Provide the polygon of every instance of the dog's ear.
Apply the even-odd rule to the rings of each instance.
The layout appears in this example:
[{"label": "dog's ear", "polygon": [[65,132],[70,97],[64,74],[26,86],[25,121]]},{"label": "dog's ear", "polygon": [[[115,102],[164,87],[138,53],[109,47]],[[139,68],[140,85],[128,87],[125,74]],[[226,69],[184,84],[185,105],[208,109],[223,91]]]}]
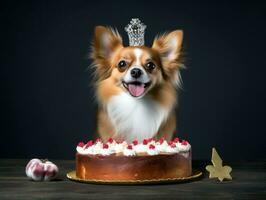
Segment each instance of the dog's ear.
[{"label": "dog's ear", "polygon": [[96,59],[101,58],[105,59],[109,59],[112,54],[117,48],[122,47],[122,39],[118,32],[115,30],[111,28],[107,28],[103,26],[96,26],[95,31],[94,38],[92,46],[93,46],[94,55],[93,58]]},{"label": "dog's ear", "polygon": [[183,31],[181,30],[176,30],[166,34],[164,34],[160,36],[156,37],[153,43],[152,48],[158,51],[160,55],[164,71],[170,77],[171,77],[175,79],[177,77],[173,77],[173,75],[176,76],[176,72],[179,68],[183,66],[181,62],[180,63],[180,58],[182,46],[183,36]]},{"label": "dog's ear", "polygon": [[160,54],[164,62],[165,61],[169,62],[173,61],[176,61],[179,57],[182,45],[183,37],[183,31],[181,30],[175,30],[177,31],[173,31],[167,34],[164,34],[155,38],[152,48],[156,49]]},{"label": "dog's ear", "polygon": [[103,26],[96,26],[95,31],[94,38],[92,44],[92,49],[90,57],[92,58],[96,67],[96,71],[99,76],[98,78],[107,78],[110,74],[111,73],[110,66],[110,59],[113,53],[118,49],[123,47],[122,43],[122,39],[118,32],[115,30],[111,28],[107,28]]}]

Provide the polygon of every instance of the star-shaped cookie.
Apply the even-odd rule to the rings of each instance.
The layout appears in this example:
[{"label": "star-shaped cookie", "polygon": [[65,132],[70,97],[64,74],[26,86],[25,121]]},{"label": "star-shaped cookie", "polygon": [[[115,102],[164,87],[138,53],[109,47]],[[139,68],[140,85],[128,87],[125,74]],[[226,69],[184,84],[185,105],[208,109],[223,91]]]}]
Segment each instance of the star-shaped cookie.
[{"label": "star-shaped cookie", "polygon": [[222,163],[223,162],[219,155],[218,154],[215,148],[212,148],[212,158],[211,160],[213,164],[214,165],[210,165],[206,166],[206,170],[209,171],[209,178],[218,178],[221,182],[225,179],[232,180],[230,173],[232,170],[233,169],[229,166],[223,166]]}]

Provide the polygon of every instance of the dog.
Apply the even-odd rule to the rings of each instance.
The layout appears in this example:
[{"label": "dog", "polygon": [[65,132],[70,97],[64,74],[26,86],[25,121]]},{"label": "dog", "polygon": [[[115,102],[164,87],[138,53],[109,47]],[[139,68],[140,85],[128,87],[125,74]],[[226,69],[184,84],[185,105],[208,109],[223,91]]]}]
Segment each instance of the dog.
[{"label": "dog", "polygon": [[183,30],[177,30],[157,36],[154,40],[152,47],[142,46],[123,46],[122,39],[117,30],[101,26],[96,26],[92,45],[91,56],[95,70],[95,78],[96,98],[98,103],[97,122],[97,132],[104,142],[111,137],[120,140],[125,140],[131,143],[134,139],[141,141],[147,138],[164,138],[170,141],[176,129],[176,119],[175,108],[177,105],[177,91],[178,87],[181,83],[180,70],[183,66],[182,57]]}]

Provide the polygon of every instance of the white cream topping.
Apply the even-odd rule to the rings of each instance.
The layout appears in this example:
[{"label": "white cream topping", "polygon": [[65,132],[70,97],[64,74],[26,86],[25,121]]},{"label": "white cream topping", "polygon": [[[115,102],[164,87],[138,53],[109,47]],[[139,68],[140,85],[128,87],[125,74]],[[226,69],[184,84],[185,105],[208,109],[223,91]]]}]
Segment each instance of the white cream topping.
[{"label": "white cream topping", "polygon": [[176,144],[177,148],[179,152],[186,152],[190,150],[191,149],[191,145],[187,142],[186,146],[185,144],[184,146],[183,144],[179,142],[177,143]]},{"label": "white cream topping", "polygon": [[100,152],[101,155],[106,156],[114,153],[114,151],[113,151],[109,148],[102,148]]},{"label": "white cream topping", "polygon": [[166,140],[165,139],[161,145],[160,142],[158,142],[156,143],[156,147],[159,152],[167,152],[167,147],[169,146]]},{"label": "white cream topping", "polygon": [[108,142],[107,143],[108,147],[109,145],[109,149],[110,149],[114,152],[116,152],[116,149],[118,144],[114,141],[112,143]]},{"label": "white cream topping", "polygon": [[159,153],[160,152],[156,149],[148,149],[147,152],[148,155],[158,155]]},{"label": "white cream topping", "polygon": [[142,153],[147,152],[148,148],[148,145],[138,144],[134,146],[133,145],[133,150],[137,153]]},{"label": "white cream topping", "polygon": [[[136,145],[132,144],[132,149],[128,149],[128,143],[126,142],[118,143],[114,141],[111,143],[109,142],[105,143],[109,146],[104,148],[104,144],[101,142],[97,142],[91,146],[88,147],[87,148],[85,144],[83,147],[79,146],[76,147],[76,151],[80,154],[92,155],[96,155],[97,154],[106,156],[109,155],[117,153],[123,153],[123,155],[128,156],[134,156],[140,153],[146,153],[149,155],[157,155],[161,153],[179,153],[185,156],[186,157],[191,148],[191,146],[188,142],[182,144],[182,142],[172,143],[172,147],[166,140],[161,143],[158,140],[157,142],[153,140],[146,145],[145,146],[142,142]],[[148,147],[152,144],[155,148],[153,149]]]},{"label": "white cream topping", "polygon": [[84,154],[94,154],[94,150],[93,146],[89,146],[91,147],[83,148]]},{"label": "white cream topping", "polygon": [[87,154],[84,152],[84,148],[79,146],[77,146],[76,149],[78,153],[83,154]]},{"label": "white cream topping", "polygon": [[136,154],[136,152],[132,149],[126,149],[128,148],[124,149],[123,154],[126,156],[135,156]]},{"label": "white cream topping", "polygon": [[122,144],[118,144],[117,146],[116,144],[115,151],[116,153],[120,153],[123,152],[124,148],[125,148]]},{"label": "white cream topping", "polygon": [[178,153],[178,149],[175,147],[167,146],[165,152],[168,153]]},{"label": "white cream topping", "polygon": [[93,145],[93,154],[101,154],[101,151],[103,147],[103,143],[101,142],[97,142],[97,143]]}]

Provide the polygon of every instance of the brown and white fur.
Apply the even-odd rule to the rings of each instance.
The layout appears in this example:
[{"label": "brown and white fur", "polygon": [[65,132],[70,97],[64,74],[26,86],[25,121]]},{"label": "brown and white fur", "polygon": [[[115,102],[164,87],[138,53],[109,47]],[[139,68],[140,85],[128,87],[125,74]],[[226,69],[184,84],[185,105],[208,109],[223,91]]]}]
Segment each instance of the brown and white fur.
[{"label": "brown and white fur", "polygon": [[135,139],[141,140],[154,137],[158,138],[163,137],[170,140],[176,128],[175,107],[177,103],[177,87],[180,82],[180,75],[179,71],[182,66],[181,59],[181,52],[183,36],[183,32],[178,30],[156,37],[151,48],[144,46],[134,46],[124,47],[122,43],[122,39],[118,32],[112,29],[101,26],[96,26],[92,49],[91,58],[93,59],[96,70],[96,96],[99,104],[97,120],[98,134],[105,141],[110,137],[120,139],[124,139],[129,142]]}]

